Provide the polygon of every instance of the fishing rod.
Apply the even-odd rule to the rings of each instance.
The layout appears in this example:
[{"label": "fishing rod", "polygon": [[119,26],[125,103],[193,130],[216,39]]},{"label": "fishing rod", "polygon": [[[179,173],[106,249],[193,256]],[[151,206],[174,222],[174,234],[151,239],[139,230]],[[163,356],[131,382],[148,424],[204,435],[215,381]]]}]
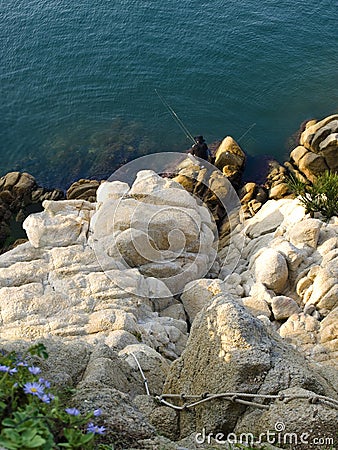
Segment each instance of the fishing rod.
[{"label": "fishing rod", "polygon": [[256,126],[256,123],[253,123],[242,136],[238,139],[237,140],[238,143],[249,133],[254,126]]},{"label": "fishing rod", "polygon": [[173,118],[184,133],[188,139],[190,139],[195,145],[196,141],[188,129],[184,124],[177,114],[174,110],[168,103],[159,93],[155,88],[155,92],[163,104],[168,110],[172,116]]}]

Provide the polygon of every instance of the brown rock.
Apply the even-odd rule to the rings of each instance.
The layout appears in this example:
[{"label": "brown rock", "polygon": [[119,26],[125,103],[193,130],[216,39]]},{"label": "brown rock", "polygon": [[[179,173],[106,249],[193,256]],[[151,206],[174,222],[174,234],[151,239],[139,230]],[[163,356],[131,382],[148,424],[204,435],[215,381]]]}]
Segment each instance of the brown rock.
[{"label": "brown rock", "polygon": [[271,189],[269,194],[269,198],[277,200],[286,196],[290,194],[290,191],[288,185],[285,183],[281,183],[274,185]]},{"label": "brown rock", "polygon": [[238,181],[238,177],[240,177],[245,163],[246,157],[244,152],[232,137],[227,136],[222,142],[216,152],[215,157],[215,166],[220,170],[232,181]]},{"label": "brown rock", "polygon": [[327,170],[329,170],[329,168],[324,157],[315,153],[311,152],[307,152],[299,161],[299,168],[301,172],[303,172],[310,181],[314,181],[316,178],[318,176]]},{"label": "brown rock", "polygon": [[[307,127],[302,134],[300,140],[300,144],[307,148],[309,150],[313,151],[317,151],[319,146],[319,142],[317,140],[316,144],[318,145],[317,149],[312,147],[312,143],[314,139],[317,132],[331,122],[336,120],[338,119],[338,115],[331,115],[316,123],[312,125]],[[330,132],[327,134],[331,134]],[[326,135],[324,139],[327,137]]]},{"label": "brown rock", "polygon": [[101,182],[94,180],[80,179],[72,184],[67,191],[66,196],[67,200],[74,199],[81,199],[86,200],[92,202],[96,202],[96,192]]}]

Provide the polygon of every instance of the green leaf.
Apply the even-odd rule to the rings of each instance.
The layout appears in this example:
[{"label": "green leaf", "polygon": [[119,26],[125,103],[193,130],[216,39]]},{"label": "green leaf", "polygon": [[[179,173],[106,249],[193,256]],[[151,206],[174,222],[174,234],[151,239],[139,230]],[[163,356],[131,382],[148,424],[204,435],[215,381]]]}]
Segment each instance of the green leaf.
[{"label": "green leaf", "polygon": [[44,344],[40,343],[30,347],[28,350],[28,351],[32,356],[35,355],[45,359],[49,358],[48,357],[48,355],[47,350]]},{"label": "green leaf", "polygon": [[2,422],[2,425],[6,427],[14,427],[16,426],[16,422],[14,420],[9,418],[5,418]]},{"label": "green leaf", "polygon": [[23,442],[24,446],[28,448],[36,448],[40,447],[47,442],[47,441],[40,436],[35,436],[34,439],[33,439],[28,442]]},{"label": "green leaf", "polygon": [[2,446],[7,450],[14,450],[19,449],[21,448],[21,444],[10,441],[7,439],[1,436],[0,437],[0,445]]}]

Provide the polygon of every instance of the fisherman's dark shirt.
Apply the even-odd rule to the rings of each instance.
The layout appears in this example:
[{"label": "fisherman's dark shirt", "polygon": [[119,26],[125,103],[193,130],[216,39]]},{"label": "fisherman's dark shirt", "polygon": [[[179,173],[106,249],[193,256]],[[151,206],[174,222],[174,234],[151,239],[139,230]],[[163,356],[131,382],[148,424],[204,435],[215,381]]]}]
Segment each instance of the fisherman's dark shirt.
[{"label": "fisherman's dark shirt", "polygon": [[206,143],[197,143],[193,145],[191,149],[191,154],[205,160],[208,160],[208,147]]}]

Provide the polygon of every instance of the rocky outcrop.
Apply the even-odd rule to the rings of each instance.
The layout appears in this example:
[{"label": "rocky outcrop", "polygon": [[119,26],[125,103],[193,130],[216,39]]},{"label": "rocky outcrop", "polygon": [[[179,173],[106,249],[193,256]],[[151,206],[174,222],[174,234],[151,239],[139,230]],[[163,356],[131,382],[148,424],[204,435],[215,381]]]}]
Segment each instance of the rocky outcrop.
[{"label": "rocky outcrop", "polygon": [[337,156],[338,152],[338,115],[332,115],[318,122],[313,120],[308,122],[305,129],[301,135],[300,140],[300,145],[291,152],[289,168],[297,174],[299,178],[304,177],[312,182],[321,174],[326,170],[334,171],[338,171],[338,160]]},{"label": "rocky outcrop", "polygon": [[25,235],[21,228],[21,224],[30,213],[40,208],[43,200],[47,199],[58,200],[63,198],[63,193],[59,190],[47,190],[38,186],[34,177],[27,173],[11,172],[0,178],[0,253],[8,250],[17,239],[25,238]]},{"label": "rocky outcrop", "polygon": [[238,186],[241,180],[241,178],[244,168],[246,159],[246,155],[235,140],[230,136],[226,136],[223,140],[220,145],[217,149],[215,153],[215,160],[214,164],[229,180],[233,185]]},{"label": "rocky outcrop", "polygon": [[[180,412],[179,425],[181,437],[203,430],[214,435],[221,432],[225,438],[232,432],[241,433],[252,429],[248,426],[254,416],[255,423],[254,434],[271,430],[278,421],[278,412],[281,419],[286,418],[287,432],[294,433],[304,432],[304,418],[308,405],[303,396],[325,395],[337,398],[337,392],[330,383],[295,350],[285,343],[273,330],[269,323],[255,318],[239,305],[234,297],[219,294],[211,303],[202,310],[194,320],[187,346],[181,357],[172,364],[164,389],[164,394],[184,394],[183,401],[189,402],[190,395],[193,401],[205,398],[205,394],[237,393],[257,394],[255,402],[264,403],[263,408],[255,407],[248,408],[233,398],[212,400]],[[325,435],[334,438],[338,413],[334,408],[320,404],[313,407],[313,420],[311,427],[315,431],[314,436]],[[260,399],[258,395],[271,395],[282,394],[286,396],[291,393],[297,397],[293,402],[303,410],[297,422],[293,423],[292,418],[295,414],[289,402],[278,399]],[[298,448],[313,448],[302,446]]]},{"label": "rocky outcrop", "polygon": [[[242,231],[235,230],[232,243],[240,242],[240,237],[244,238],[243,247],[235,272],[240,276],[239,284],[244,293],[239,300],[256,316],[262,314],[270,318],[275,328],[281,336],[310,358],[322,363],[336,367],[338,363],[338,340],[337,329],[332,325],[337,312],[337,291],[336,286],[338,282],[336,264],[338,237],[338,229],[337,218],[332,218],[328,224],[316,218],[309,218],[297,200],[287,199],[277,201],[269,200],[252,219],[247,220]],[[229,246],[220,251],[220,260],[226,255],[231,259],[231,254],[238,258],[238,250],[233,246]]]},{"label": "rocky outcrop", "polygon": [[[261,204],[254,216],[242,223],[238,207],[239,201],[219,171],[195,165],[188,161],[182,165],[176,180],[188,184],[192,173],[194,197],[173,180],[161,177],[150,171],[141,171],[131,186],[119,181],[101,183],[96,192],[96,202],[77,199],[61,201],[44,200],[44,210],[27,218],[24,223],[29,241],[0,256],[0,330],[2,341],[11,346],[13,341],[46,340],[51,357],[44,368],[56,384],[75,387],[74,406],[92,409],[106,404],[104,420],[126,448],[142,441],[143,448],[199,448],[194,436],[205,427],[211,432],[236,433],[253,430],[258,434],[273,428],[279,415],[288,432],[301,433],[306,411],[311,412],[311,426],[315,433],[331,436],[337,413],[330,403],[306,403],[303,397],[322,395],[338,399],[336,390],[338,357],[337,294],[338,220],[333,217],[327,224],[317,216],[310,218],[296,199],[264,200],[269,189],[246,185],[245,194]],[[256,398],[257,405],[250,406],[235,399],[206,401],[195,407],[179,413],[167,405],[156,402],[154,396],[162,393],[165,382],[165,393],[190,394],[206,397],[206,393],[237,392],[261,395],[278,395],[278,398]],[[226,198],[231,215],[219,211],[219,198]],[[151,395],[145,395],[145,384],[139,365],[147,380]],[[219,235],[212,214],[219,214]],[[211,214],[199,199],[211,207]]]},{"label": "rocky outcrop", "polygon": [[1,304],[1,336],[5,339],[32,339],[51,335],[84,339],[88,342],[98,339],[119,350],[125,345],[135,345],[135,339],[155,349],[167,358],[174,359],[183,351],[187,337],[187,328],[183,308],[172,296],[182,290],[187,282],[204,276],[215,259],[213,224],[206,208],[200,205],[178,184],[170,180],[161,178],[151,171],[143,171],[131,187],[121,182],[105,183],[98,193],[97,205],[83,200],[47,201],[43,203],[44,211],[30,216],[24,223],[29,242],[2,256],[0,260],[0,298],[7,300]]}]

